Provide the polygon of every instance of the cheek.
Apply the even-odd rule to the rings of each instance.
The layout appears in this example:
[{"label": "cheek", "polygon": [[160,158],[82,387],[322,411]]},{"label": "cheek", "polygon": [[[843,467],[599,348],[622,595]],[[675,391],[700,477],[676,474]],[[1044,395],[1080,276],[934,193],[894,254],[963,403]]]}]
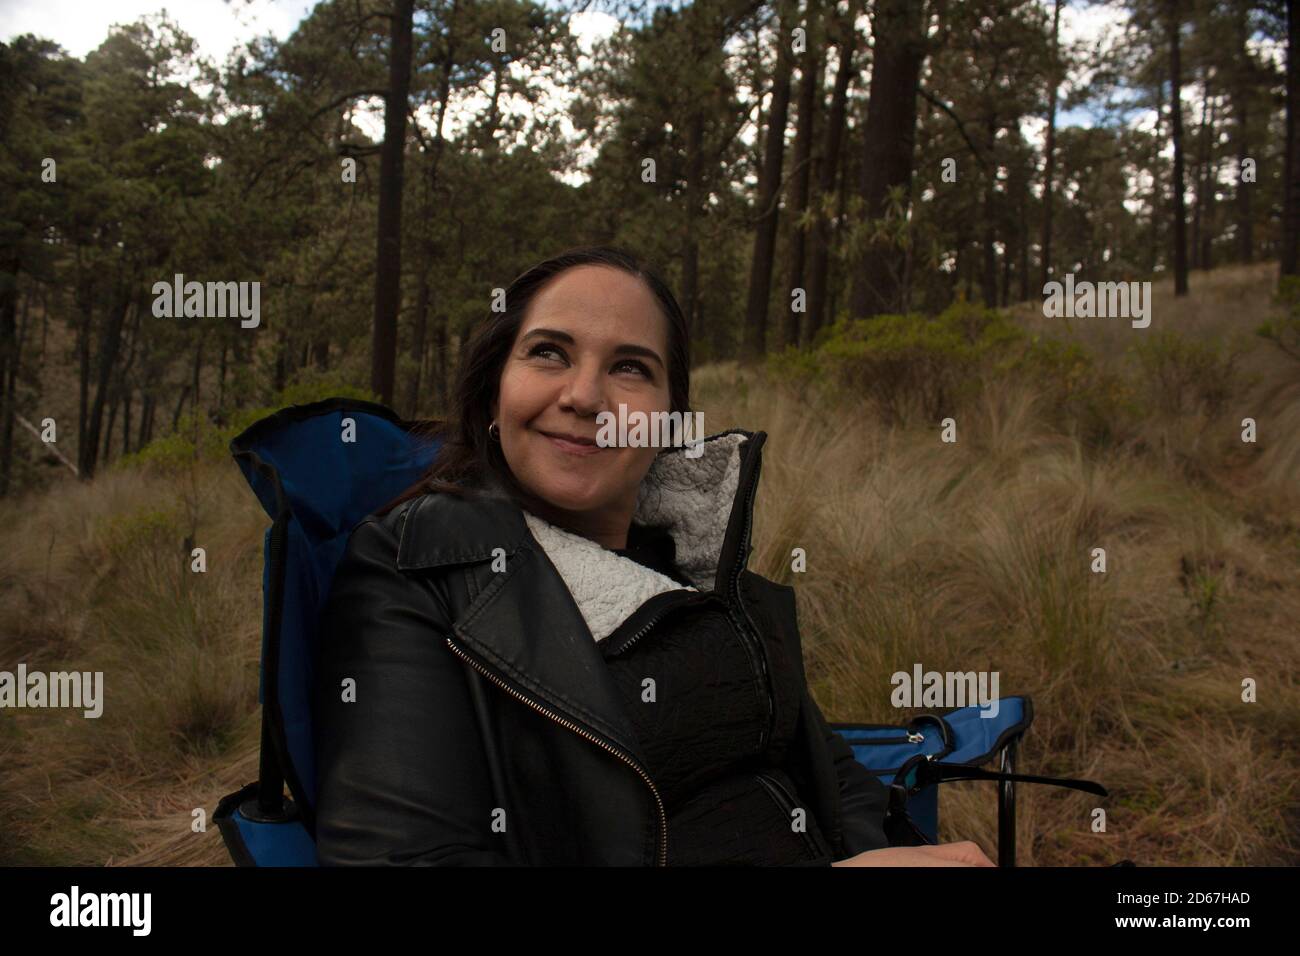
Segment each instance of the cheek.
[{"label": "cheek", "polygon": [[535,404],[536,388],[535,383],[531,381],[526,371],[515,369],[503,376],[500,382],[498,394],[499,409],[507,420],[517,422],[532,417],[531,405]]},{"label": "cheek", "polygon": [[635,457],[631,459],[631,466],[630,470],[639,476],[643,476],[650,468],[657,457],[661,449],[653,447],[635,449],[636,453]]}]

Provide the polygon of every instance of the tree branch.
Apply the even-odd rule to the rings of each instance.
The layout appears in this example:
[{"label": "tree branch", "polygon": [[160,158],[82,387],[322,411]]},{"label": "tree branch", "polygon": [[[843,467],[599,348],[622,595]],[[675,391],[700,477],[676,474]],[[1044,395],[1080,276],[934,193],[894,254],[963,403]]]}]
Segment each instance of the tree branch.
[{"label": "tree branch", "polygon": [[385,88],[364,88],[366,89],[355,90],[342,94],[312,114],[310,119],[314,120],[330,110],[335,108],[349,100],[364,96],[380,96],[387,97],[389,91]]},{"label": "tree branch", "polygon": [[76,465],[66,457],[50,442],[46,442],[42,439],[40,431],[29,421],[15,410],[14,417],[22,426],[33,433],[41,443],[45,449],[53,455],[79,477],[79,471]]},{"label": "tree branch", "polygon": [[926,100],[947,114],[953,121],[959,133],[986,174],[991,171],[991,165],[982,152],[966,131],[964,123],[951,107],[936,96],[923,87],[918,86],[918,90]]}]

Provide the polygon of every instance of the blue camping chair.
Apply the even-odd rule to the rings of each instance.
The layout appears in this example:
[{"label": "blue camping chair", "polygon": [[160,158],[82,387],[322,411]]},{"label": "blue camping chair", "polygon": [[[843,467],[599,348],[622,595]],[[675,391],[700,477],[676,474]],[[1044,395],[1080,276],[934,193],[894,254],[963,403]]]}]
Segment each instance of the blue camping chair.
[{"label": "blue camping chair", "polygon": [[[222,798],[213,817],[237,866],[315,866],[314,819],[316,780],[312,700],[320,611],[353,526],[413,484],[429,466],[438,447],[434,421],[405,421],[383,405],[345,397],[285,408],[253,424],[230,442],[232,454],[272,522],[264,538],[263,633],[259,698],[263,710],[258,780]],[[905,726],[853,723],[830,724],[848,741],[857,759],[890,789],[890,812],[885,821],[892,845],[913,845],[938,842],[938,783],[959,779],[982,779],[998,781],[999,820],[998,865],[1015,865],[1015,782],[1047,783],[1107,795],[1099,785],[1085,781],[1014,774],[1016,748],[1033,719],[1029,697],[1001,698],[998,716],[983,719],[977,706],[918,716]],[[339,439],[350,427],[358,455]],[[1001,767],[997,772],[978,769],[996,757]]]}]

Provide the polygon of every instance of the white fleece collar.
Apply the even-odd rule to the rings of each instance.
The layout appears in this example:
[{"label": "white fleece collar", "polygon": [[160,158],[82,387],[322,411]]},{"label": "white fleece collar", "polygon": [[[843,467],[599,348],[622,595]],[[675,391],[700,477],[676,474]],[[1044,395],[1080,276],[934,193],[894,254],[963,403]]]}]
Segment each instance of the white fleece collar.
[{"label": "white fleece collar", "polygon": [[674,540],[677,565],[694,586],[686,588],[670,578],[589,539],[557,527],[524,510],[527,526],[564,580],[596,642],[605,639],[629,615],[655,594],[678,589],[695,591],[714,588],[727,527],[738,487],[743,434],[734,433],[706,438],[699,458],[687,458],[682,448],[664,452],[657,456],[642,482],[633,519],[636,524],[665,528]]}]

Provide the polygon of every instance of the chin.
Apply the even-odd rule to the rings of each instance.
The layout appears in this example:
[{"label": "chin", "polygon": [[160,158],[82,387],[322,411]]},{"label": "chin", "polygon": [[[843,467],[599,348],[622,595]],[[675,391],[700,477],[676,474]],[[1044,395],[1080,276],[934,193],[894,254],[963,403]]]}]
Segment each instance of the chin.
[{"label": "chin", "polygon": [[554,507],[567,511],[576,512],[590,511],[599,508],[606,498],[603,489],[577,482],[552,479],[541,484],[534,493],[543,500]]}]

